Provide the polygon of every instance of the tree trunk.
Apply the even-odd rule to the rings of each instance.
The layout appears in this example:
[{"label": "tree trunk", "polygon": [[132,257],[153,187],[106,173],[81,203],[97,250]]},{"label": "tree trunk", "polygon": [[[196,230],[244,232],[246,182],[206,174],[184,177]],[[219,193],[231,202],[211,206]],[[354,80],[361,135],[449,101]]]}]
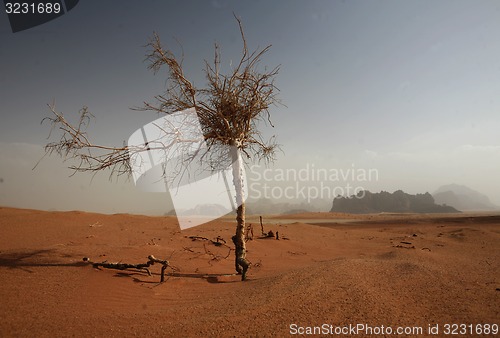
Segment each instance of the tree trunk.
[{"label": "tree trunk", "polygon": [[246,280],[246,274],[250,264],[246,259],[246,247],[244,229],[245,231],[245,215],[244,192],[245,187],[244,176],[244,167],[240,152],[236,144],[232,144],[231,149],[233,183],[235,187],[236,195],[237,215],[236,220],[237,220],[236,233],[232,238],[235,248],[235,266],[237,273],[242,275],[242,280]]}]

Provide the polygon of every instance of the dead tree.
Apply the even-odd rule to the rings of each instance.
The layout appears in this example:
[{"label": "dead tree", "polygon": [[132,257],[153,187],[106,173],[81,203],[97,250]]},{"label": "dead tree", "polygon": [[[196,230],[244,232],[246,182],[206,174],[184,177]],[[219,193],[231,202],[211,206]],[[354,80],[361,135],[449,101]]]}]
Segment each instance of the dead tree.
[{"label": "dead tree", "polygon": [[[238,61],[225,72],[223,68],[219,46],[215,44],[214,62],[205,61],[204,71],[207,82],[205,87],[197,87],[185,77],[181,59],[176,58],[172,51],[163,48],[159,36],[155,33],[147,45],[148,51],[146,58],[150,68],[155,74],[165,67],[168,74],[167,87],[164,93],[156,96],[153,102],[144,102],[143,106],[135,109],[163,114],[169,114],[190,108],[195,108],[207,146],[205,153],[201,157],[210,170],[226,169],[229,162],[231,166],[236,196],[236,231],[233,240],[235,247],[235,268],[244,281],[250,262],[246,259],[245,228],[245,204],[244,159],[254,159],[272,161],[277,147],[274,137],[266,141],[262,138],[259,128],[260,122],[272,124],[270,120],[270,107],[279,103],[276,96],[278,91],[274,83],[279,67],[269,69],[260,67],[260,62],[263,55],[269,51],[270,46],[250,52],[248,48],[241,21],[236,17],[243,45],[242,54]],[[56,153],[66,159],[72,159],[78,161],[69,167],[76,172],[96,172],[111,168],[111,174],[131,174],[130,155],[152,149],[152,145],[113,147],[94,144],[89,140],[86,129],[92,115],[85,106],[80,112],[79,121],[76,125],[69,123],[61,113],[57,111],[53,103],[49,107],[53,115],[47,118],[51,123],[53,130],[58,129],[63,133],[60,139],[45,146],[46,154]],[[168,145],[157,142],[153,147],[168,148]]]}]

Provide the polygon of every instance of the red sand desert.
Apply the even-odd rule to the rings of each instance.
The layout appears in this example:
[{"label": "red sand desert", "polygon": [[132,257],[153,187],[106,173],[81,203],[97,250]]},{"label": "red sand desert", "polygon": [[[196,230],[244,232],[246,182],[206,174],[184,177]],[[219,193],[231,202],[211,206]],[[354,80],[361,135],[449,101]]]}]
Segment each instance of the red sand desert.
[{"label": "red sand desert", "polygon": [[[382,328],[394,330],[390,336],[397,336],[395,329],[421,327],[422,335],[417,331],[404,336],[430,337],[429,326],[438,330],[434,336],[444,336],[448,324],[463,324],[461,337],[474,336],[478,327],[485,329],[500,324],[500,216],[463,214],[459,215],[349,215],[325,213],[264,217],[264,229],[279,232],[281,239],[256,239],[262,231],[257,217],[248,217],[247,222],[253,224],[255,238],[247,243],[247,257],[253,264],[244,283],[234,276],[234,252],[205,240],[192,240],[188,236],[199,236],[214,240],[218,235],[229,243],[236,225],[230,217],[180,232],[176,217],[150,217],[124,214],[106,215],[81,212],[53,212],[0,208],[0,337],[120,337],[129,336],[184,337],[205,336],[228,337],[285,337],[300,333],[316,332],[325,335],[351,327],[364,328],[357,336],[369,336],[368,328],[383,337]],[[81,260],[85,256],[96,262],[146,263],[148,254],[168,261],[177,269],[167,269],[166,282],[159,284],[161,265],[151,266],[151,277],[145,271],[98,269]],[[340,336],[353,335],[345,330]]]}]

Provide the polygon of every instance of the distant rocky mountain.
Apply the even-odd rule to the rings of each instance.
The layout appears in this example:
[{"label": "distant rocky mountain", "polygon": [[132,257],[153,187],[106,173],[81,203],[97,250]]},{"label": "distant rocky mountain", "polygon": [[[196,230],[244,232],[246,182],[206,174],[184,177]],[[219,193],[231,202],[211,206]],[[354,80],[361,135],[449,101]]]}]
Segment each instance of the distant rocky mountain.
[{"label": "distant rocky mountain", "polygon": [[360,191],[358,195],[347,197],[336,197],[333,202],[331,212],[356,213],[377,213],[384,212],[407,213],[454,213],[461,212],[451,206],[437,205],[434,199],[430,193],[411,195],[406,193],[401,190],[398,190],[393,193],[383,191],[379,193],[372,193],[368,191]]},{"label": "distant rocky mountain", "polygon": [[498,210],[500,207],[493,204],[487,196],[476,191],[464,185],[450,184],[439,187],[433,194],[436,203],[448,205],[460,210],[465,211],[472,211],[470,210],[479,211]]},{"label": "distant rocky mountain", "polygon": [[261,215],[264,214],[286,214],[302,212],[315,212],[328,210],[331,202],[328,200],[316,200],[309,202],[304,201],[300,201],[282,202],[269,199],[261,198],[263,199],[248,201],[246,203],[246,208],[247,214]]},{"label": "distant rocky mountain", "polygon": [[223,206],[218,204],[204,204],[202,205],[198,205],[195,207],[191,209],[182,211],[178,211],[179,216],[180,215],[184,215],[203,216],[217,216],[227,214],[231,212],[232,211],[227,209]]}]

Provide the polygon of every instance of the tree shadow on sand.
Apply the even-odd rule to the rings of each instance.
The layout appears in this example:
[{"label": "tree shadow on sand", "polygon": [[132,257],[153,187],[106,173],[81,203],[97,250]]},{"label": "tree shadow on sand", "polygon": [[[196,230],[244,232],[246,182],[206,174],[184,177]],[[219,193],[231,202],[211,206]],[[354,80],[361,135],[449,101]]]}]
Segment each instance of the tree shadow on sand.
[{"label": "tree shadow on sand", "polygon": [[[69,255],[64,256],[67,258],[73,257],[72,262],[66,262],[58,261],[60,258],[60,253],[53,249],[40,249],[38,250],[33,250],[9,252],[0,252],[0,268],[5,267],[11,269],[18,269],[30,273],[34,273],[34,271],[28,268],[47,267],[89,267],[89,263],[81,260],[74,261],[74,257]],[[235,281],[239,281],[239,277],[235,280],[229,279],[237,274],[229,274],[189,273],[171,272],[165,274],[166,277],[183,278],[194,278],[203,279],[210,283],[226,283]],[[147,280],[140,277],[147,276],[147,272],[139,270],[131,270],[127,271],[116,272],[115,277],[119,277],[132,278],[135,283],[147,283],[158,284],[158,281]],[[151,272],[152,277],[161,275],[155,272]]]},{"label": "tree shadow on sand", "polygon": [[206,273],[184,273],[174,272],[167,275],[171,277],[190,278],[195,278],[204,279],[210,283],[220,283],[237,282],[241,282],[241,275],[236,274],[218,273],[212,273],[214,274]]},{"label": "tree shadow on sand", "polygon": [[55,261],[51,256],[55,253],[55,249],[40,249],[36,250],[13,252],[0,252],[0,267],[6,267],[10,269],[19,269],[33,274],[33,271],[28,268],[31,267],[79,267],[87,265],[84,261],[66,262]]}]

